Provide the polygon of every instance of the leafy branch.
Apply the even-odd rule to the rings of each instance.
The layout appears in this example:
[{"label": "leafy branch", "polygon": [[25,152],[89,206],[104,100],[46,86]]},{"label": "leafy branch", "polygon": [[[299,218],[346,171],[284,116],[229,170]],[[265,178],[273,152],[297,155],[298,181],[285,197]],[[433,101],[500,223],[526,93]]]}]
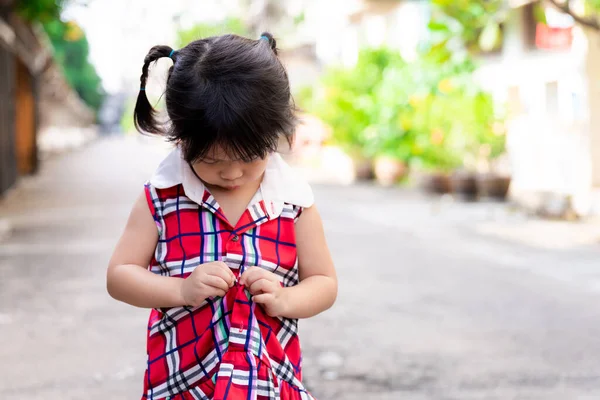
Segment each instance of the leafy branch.
[{"label": "leafy branch", "polygon": [[549,2],[563,12],[569,15],[578,23],[583,26],[591,29],[595,31],[600,31],[600,22],[597,17],[588,17],[579,15],[572,9],[571,4],[571,0],[565,0],[564,2],[560,2],[557,0],[549,0]]},{"label": "leafy branch", "polygon": [[65,0],[21,0],[16,3],[16,10],[26,21],[34,21],[47,22],[59,18],[61,12],[65,2]]}]

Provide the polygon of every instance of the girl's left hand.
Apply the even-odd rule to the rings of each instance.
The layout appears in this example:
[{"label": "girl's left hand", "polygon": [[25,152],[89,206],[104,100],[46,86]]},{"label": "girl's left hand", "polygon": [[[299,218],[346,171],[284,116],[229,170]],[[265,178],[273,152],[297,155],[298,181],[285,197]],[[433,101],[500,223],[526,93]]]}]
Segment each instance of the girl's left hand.
[{"label": "girl's left hand", "polygon": [[285,311],[285,302],[283,298],[284,289],[281,284],[279,278],[273,273],[259,267],[251,267],[244,272],[240,279],[240,283],[248,288],[253,297],[252,300],[256,303],[262,305],[268,315],[272,317],[280,317],[284,315]]}]

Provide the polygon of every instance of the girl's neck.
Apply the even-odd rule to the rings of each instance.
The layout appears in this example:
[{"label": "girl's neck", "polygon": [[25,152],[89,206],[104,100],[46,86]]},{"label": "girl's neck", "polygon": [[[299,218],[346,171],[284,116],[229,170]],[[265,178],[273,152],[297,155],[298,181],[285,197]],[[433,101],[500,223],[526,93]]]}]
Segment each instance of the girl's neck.
[{"label": "girl's neck", "polygon": [[254,181],[233,190],[229,190],[216,186],[209,185],[205,183],[205,185],[217,202],[230,225],[234,228],[243,214],[250,205],[250,203],[259,189],[262,181],[262,176],[261,179]]},{"label": "girl's neck", "polygon": [[261,184],[263,176],[261,178],[255,181],[249,182],[242,186],[238,187],[234,189],[229,189],[214,185],[209,184],[203,181],[202,182],[204,185],[210,192],[214,196],[218,195],[221,196],[225,196],[229,198],[234,198],[238,197],[243,198],[249,195],[253,196],[259,188]]}]

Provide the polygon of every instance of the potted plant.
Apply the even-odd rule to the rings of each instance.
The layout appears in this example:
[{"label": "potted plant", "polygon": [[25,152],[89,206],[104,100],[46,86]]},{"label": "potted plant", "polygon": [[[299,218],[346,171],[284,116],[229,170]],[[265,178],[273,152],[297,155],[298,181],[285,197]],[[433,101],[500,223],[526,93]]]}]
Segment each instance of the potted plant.
[{"label": "potted plant", "polygon": [[432,133],[428,134],[423,133],[421,143],[418,154],[415,158],[422,167],[425,172],[422,181],[422,186],[425,191],[434,194],[444,195],[452,192],[452,173],[460,164],[460,158],[456,152],[450,147],[444,135],[435,129]]},{"label": "potted plant", "polygon": [[480,196],[498,200],[506,200],[509,191],[511,180],[510,176],[498,174],[493,172],[489,172],[485,173],[481,173],[477,175],[477,187]]},{"label": "potted plant", "polygon": [[501,156],[505,154],[505,125],[500,121],[495,121],[489,129],[481,129],[479,140],[480,145],[479,150],[479,158],[480,172],[477,176],[477,183],[480,196],[504,201],[507,197],[511,181],[509,174],[505,172],[501,172],[502,169],[500,164],[504,161]]},{"label": "potted plant", "polygon": [[405,130],[401,124],[397,122],[398,118],[392,118],[392,121],[387,121],[382,118],[382,122],[377,129],[378,134],[371,141],[372,146],[371,150],[375,155],[373,164],[375,177],[378,183],[384,186],[390,186],[399,182],[408,175],[408,164],[410,160],[413,146],[414,136],[410,130]]},{"label": "potted plant", "polygon": [[376,93],[384,75],[384,71],[405,64],[397,50],[381,48],[382,49],[365,49],[360,52],[356,65],[351,68],[331,68],[323,76],[319,86],[311,90],[305,90],[302,95],[303,103],[307,108],[332,128],[332,134],[330,142],[344,150],[353,161],[355,176],[359,179],[368,179],[373,177],[373,159],[377,151],[377,140],[380,112],[382,108]]},{"label": "potted plant", "polygon": [[452,174],[452,169],[440,167],[441,166],[433,167],[430,166],[425,169],[421,178],[421,187],[425,192],[438,195],[444,195],[452,192],[452,182],[451,178]]},{"label": "potted plant", "polygon": [[475,201],[478,197],[478,188],[477,181],[475,173],[467,170],[456,170],[452,175],[451,180],[452,190],[454,195],[458,198],[467,201]]},{"label": "potted plant", "polygon": [[427,189],[431,192],[441,195],[451,193],[453,189],[451,180],[450,173],[440,170],[433,172],[429,175],[429,177]]},{"label": "potted plant", "polygon": [[366,155],[363,149],[358,149],[346,150],[346,152],[351,159],[353,164],[354,172],[355,179],[360,180],[370,180],[374,178],[374,173],[373,158]]},{"label": "potted plant", "polygon": [[408,167],[406,162],[395,156],[387,154],[382,154],[375,157],[374,164],[374,171],[375,177],[378,183],[383,186],[390,186],[399,182],[408,175]]},{"label": "potted plant", "polygon": [[460,167],[454,170],[451,176],[452,193],[457,199],[465,201],[474,201],[479,199],[479,189],[477,183],[477,178],[475,160],[469,148],[465,148],[464,151]]},{"label": "potted plant", "polygon": [[[493,101],[491,95],[482,91],[471,81],[463,81],[461,85],[443,95],[435,98],[435,107],[439,112],[438,118],[434,120],[444,134],[444,138],[442,142],[446,166],[452,166],[454,171],[451,175],[450,180],[452,192],[457,198],[469,201],[477,200],[480,195],[480,189],[477,172],[482,157],[493,158],[504,151],[504,136],[499,134]],[[491,192],[498,193],[501,189],[500,185],[496,188],[491,188]]]}]

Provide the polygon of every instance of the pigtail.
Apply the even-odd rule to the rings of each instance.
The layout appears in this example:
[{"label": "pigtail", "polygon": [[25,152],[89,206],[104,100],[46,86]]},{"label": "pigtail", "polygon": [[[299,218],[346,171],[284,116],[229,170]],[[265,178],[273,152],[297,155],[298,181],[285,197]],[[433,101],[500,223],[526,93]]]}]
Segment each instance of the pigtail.
[{"label": "pigtail", "polygon": [[140,80],[140,89],[136,103],[134,113],[134,124],[137,130],[142,133],[147,132],[157,134],[164,134],[164,130],[156,118],[157,112],[152,106],[149,101],[146,94],[146,86],[150,64],[164,57],[170,57],[175,61],[177,52],[168,46],[153,46],[145,57]]},{"label": "pigtail", "polygon": [[276,55],[278,54],[277,43],[275,39],[271,33],[267,32],[263,32],[260,37],[260,40],[263,40],[268,43],[271,49],[275,54]]},{"label": "pigtail", "polygon": [[[295,128],[298,122],[296,115],[297,109],[291,95],[289,95],[290,101],[288,108],[286,117],[280,128],[280,132],[285,138],[290,150],[293,147],[295,139]],[[263,32],[261,35],[259,40],[268,44],[275,55],[278,55],[277,41],[270,32]],[[282,66],[282,74],[285,76],[285,80],[288,81],[288,74]],[[287,89],[289,92],[289,85]]]}]

